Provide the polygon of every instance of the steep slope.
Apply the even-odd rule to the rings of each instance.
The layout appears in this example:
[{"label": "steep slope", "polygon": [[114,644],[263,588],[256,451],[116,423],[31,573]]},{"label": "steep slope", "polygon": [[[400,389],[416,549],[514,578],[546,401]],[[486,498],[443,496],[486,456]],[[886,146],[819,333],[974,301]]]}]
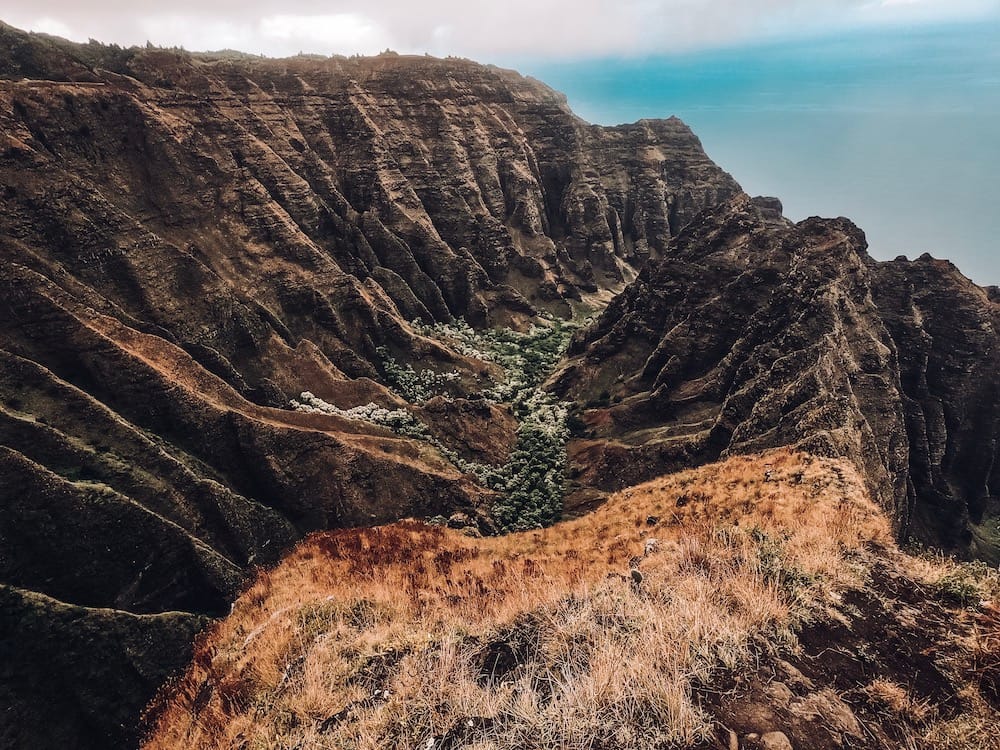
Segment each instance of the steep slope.
[{"label": "steep slope", "polygon": [[[124,738],[135,736],[135,702],[151,699],[162,683],[188,661],[194,636],[206,626],[208,618],[177,612],[138,616],[118,609],[92,608],[69,605],[37,593],[0,585],[0,703],[6,715],[0,725],[0,744],[4,747],[119,747]],[[52,689],[53,672],[59,679],[59,690]]]},{"label": "steep slope", "polygon": [[[567,317],[583,299],[610,297],[698,211],[739,191],[732,179],[709,160],[691,131],[676,119],[603,129],[576,119],[558,93],[514,73],[461,60],[398,57],[271,60],[77,44],[0,25],[0,260],[4,268],[0,332],[0,582],[11,587],[1,626],[3,645],[37,661],[14,660],[2,677],[18,711],[0,713],[0,734],[16,747],[40,747],[78,733],[80,746],[121,746],[135,742],[134,719],[156,681],[185,659],[183,644],[197,624],[225,612],[254,566],[270,564],[307,531],[455,513],[486,530],[493,496],[438,448],[491,465],[504,462],[515,440],[516,420],[507,408],[461,397],[498,374],[496,365],[467,356],[409,323],[453,320],[524,328],[544,310]],[[419,417],[436,441],[416,440],[333,409],[328,414],[290,411],[289,403],[307,391],[341,411],[371,403]],[[445,397],[414,408],[387,388],[390,358],[449,376]],[[144,664],[142,681],[103,684],[101,660],[120,665],[134,658]],[[71,636],[50,652],[67,617],[88,633],[115,624],[93,650]],[[66,707],[59,728],[21,719],[56,698]],[[162,650],[134,654],[150,638],[177,646],[166,659]],[[115,694],[115,712],[93,697],[105,689]],[[51,629],[30,624],[51,615]]]},{"label": "steep slope", "polygon": [[948,592],[963,590],[967,599],[1000,592],[995,574],[977,579],[952,565],[905,557],[893,548],[887,523],[851,463],[779,450],[681,472],[615,494],[593,514],[543,530],[474,542],[452,531],[409,521],[373,529],[318,533],[305,540],[280,566],[260,577],[200,643],[184,678],[165,691],[156,705],[149,750],[194,746],[435,748],[705,748],[760,748],[753,738],[779,731],[794,749],[988,747],[995,739],[998,665],[983,656],[1000,633],[1000,611],[986,607],[978,618]]},{"label": "steep slope", "polygon": [[845,456],[861,467],[870,489],[892,518],[901,538],[913,534],[942,546],[995,560],[1000,554],[995,528],[1000,492],[997,457],[1000,444],[1000,306],[951,266],[928,257],[879,264],[868,257],[863,233],[846,219],[811,219],[792,225],[743,195],[702,215],[677,237],[658,264],[652,264],[571,344],[569,360],[553,381],[556,392],[589,404],[584,416],[588,435],[572,447],[577,485],[610,490],[684,466],[781,445],[795,445],[822,455]]},{"label": "steep slope", "polygon": [[[545,484],[547,505],[529,518],[552,519],[563,487],[562,425],[523,422],[529,399],[559,416],[567,407],[544,393],[485,399],[525,374],[477,351],[461,321],[530,331],[498,342],[515,356],[534,331],[563,331],[552,319],[590,311],[625,290],[574,344],[571,358],[551,383],[553,393],[586,404],[570,456],[576,509],[623,486],[735,453],[788,444],[853,461],[898,529],[951,548],[997,560],[998,292],[976,288],[950,267],[929,259],[878,265],[865,255],[862,233],[846,220],[787,223],[775,199],[748,200],[676,118],[604,129],[578,120],[558,93],[515,73],[462,60],[416,57],[259,59],[252,56],[82,45],[0,26],[0,585],[4,585],[0,646],[8,654],[0,686],[11,710],[0,712],[0,738],[13,747],[135,745],[138,710],[168,671],[185,662],[192,632],[227,610],[255,567],[271,565],[310,530],[385,524],[400,518],[443,516],[472,534],[510,527],[523,506],[496,502],[516,481],[495,481],[504,462]],[[47,703],[60,706],[60,723],[32,721]],[[407,388],[428,383],[437,396],[405,399]],[[515,486],[519,501],[534,502],[534,487]],[[556,445],[550,466],[535,460]]]},{"label": "steep slope", "polygon": [[1000,562],[1000,350],[1000,298],[974,286],[950,263],[923,256],[913,262],[898,260],[876,266],[873,299],[896,346],[910,454],[907,495],[912,510],[910,533],[938,544],[970,549],[995,563]]}]

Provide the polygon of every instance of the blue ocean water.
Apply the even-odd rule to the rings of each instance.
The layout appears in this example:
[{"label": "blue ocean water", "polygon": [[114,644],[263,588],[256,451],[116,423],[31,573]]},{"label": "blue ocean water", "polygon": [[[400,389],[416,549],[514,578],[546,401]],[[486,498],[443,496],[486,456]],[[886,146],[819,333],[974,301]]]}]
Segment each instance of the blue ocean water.
[{"label": "blue ocean water", "polygon": [[784,202],[786,215],[796,220],[813,215],[850,217],[866,232],[873,256],[884,259],[927,252],[953,261],[980,285],[1000,283],[1000,22],[974,25],[858,32],[804,41],[787,41],[675,56],[559,62],[518,61],[516,67],[565,93],[575,111],[586,120],[606,125],[677,114],[694,129],[712,158],[735,177],[750,194],[776,195]]}]

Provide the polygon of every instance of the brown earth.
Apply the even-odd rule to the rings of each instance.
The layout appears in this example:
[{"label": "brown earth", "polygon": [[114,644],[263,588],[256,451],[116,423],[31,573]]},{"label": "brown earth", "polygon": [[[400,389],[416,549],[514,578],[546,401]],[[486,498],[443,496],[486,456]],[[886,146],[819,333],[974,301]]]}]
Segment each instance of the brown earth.
[{"label": "brown earth", "polygon": [[638,279],[610,304],[597,322],[574,337],[567,362],[552,380],[555,392],[584,404],[585,434],[570,448],[579,501],[592,500],[595,486],[608,491],[693,464],[781,445],[796,445],[820,455],[848,457],[862,469],[871,490],[893,520],[899,538],[914,537],[966,555],[1000,561],[1000,536],[996,531],[1000,489],[1000,306],[947,262],[924,256],[914,261],[876,262],[867,255],[864,234],[847,219],[808,219],[795,225],[775,216],[744,195],[699,215],[672,243],[661,260],[646,267]]},{"label": "brown earth", "polygon": [[[134,744],[136,715],[159,678],[185,660],[180,647],[137,688],[101,680],[94,659],[127,660],[128,638],[107,638],[91,652],[69,637],[62,651],[30,623],[58,608],[98,628],[111,607],[122,633],[138,622],[170,643],[184,643],[202,616],[224,614],[254,567],[271,563],[308,531],[459,512],[488,529],[491,496],[427,445],[362,422],[289,411],[287,402],[306,390],[344,409],[373,402],[392,408],[406,405],[385,387],[378,346],[405,362],[461,374],[455,395],[490,369],[414,332],[412,319],[524,325],[543,309],[567,315],[583,298],[623,286],[697,211],[739,191],[734,181],[706,157],[692,131],[676,119],[612,128],[593,127],[573,116],[561,95],[515,73],[460,60],[396,57],[269,60],[75,44],[0,26],[0,458],[0,580],[15,592],[3,614],[2,642],[36,661],[16,660],[3,678],[17,712],[0,712],[0,733],[18,747],[48,746],[79,729],[80,747]],[[428,402],[416,412],[444,444],[473,460],[502,463],[514,439],[514,420],[505,410],[460,398]],[[53,726],[20,720],[58,694],[67,706]],[[114,713],[103,709],[108,694],[120,701]]]},{"label": "brown earth", "polygon": [[512,748],[590,747],[605,750],[788,748],[811,750],[904,748],[969,750],[996,746],[999,608],[981,599],[1000,595],[997,572],[966,568],[940,558],[912,557],[894,547],[883,512],[872,502],[857,471],[850,463],[779,450],[684,471],[615,493],[594,513],[541,530],[481,540],[414,522],[314,534],[250,588],[200,642],[184,677],[163,691],[150,714],[149,750],[191,743],[203,748],[249,747]]}]

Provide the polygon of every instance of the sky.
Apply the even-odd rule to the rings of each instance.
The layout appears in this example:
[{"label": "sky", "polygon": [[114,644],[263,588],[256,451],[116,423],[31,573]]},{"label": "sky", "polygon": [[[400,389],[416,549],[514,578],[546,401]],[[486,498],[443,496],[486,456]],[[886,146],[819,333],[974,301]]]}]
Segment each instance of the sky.
[{"label": "sky", "polygon": [[590,121],[610,125],[648,117],[679,116],[695,130],[710,157],[727,170],[750,194],[779,196],[788,217],[798,221],[812,215],[849,217],[865,231],[872,256],[883,260],[926,253],[953,261],[965,274],[981,285],[1000,283],[1000,22],[981,20],[977,22],[877,28],[670,55],[566,61],[526,60],[520,68],[566,93],[574,110]]},{"label": "sky", "polygon": [[232,49],[275,56],[309,53],[373,54],[388,48],[401,52],[462,55],[490,63],[528,56],[549,59],[575,59],[614,55],[629,56],[687,51],[832,30],[973,19],[1000,14],[1000,0],[511,0],[483,2],[464,0],[264,0],[116,0],[5,0],[0,19],[20,28],[47,32],[79,41],[90,38],[127,45],[149,42],[163,46],[182,46],[190,50]]},{"label": "sky", "polygon": [[791,219],[814,215],[850,217],[866,231],[873,256],[883,259],[926,252],[951,259],[979,284],[1000,284],[1000,137],[1000,0],[511,0],[484,2],[465,0],[365,0],[174,0],[168,4],[139,0],[4,0],[0,21],[77,40],[184,47],[190,50],[234,49],[264,55],[377,53],[386,49],[407,53],[462,56],[521,70],[566,93],[574,110],[588,121],[609,125],[649,117],[681,116],[700,137],[710,157],[734,175],[749,193],[780,196]]}]

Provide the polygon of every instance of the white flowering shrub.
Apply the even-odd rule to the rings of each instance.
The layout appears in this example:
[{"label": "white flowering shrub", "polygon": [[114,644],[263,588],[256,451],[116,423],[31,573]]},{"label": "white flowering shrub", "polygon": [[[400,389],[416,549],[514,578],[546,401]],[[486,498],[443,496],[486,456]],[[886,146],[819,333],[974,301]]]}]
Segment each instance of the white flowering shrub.
[{"label": "white flowering shrub", "polygon": [[374,403],[343,409],[327,402],[307,391],[300,394],[300,399],[290,401],[291,408],[301,412],[326,414],[352,420],[362,421],[388,428],[397,435],[418,439],[430,444],[463,472],[475,474],[485,484],[485,477],[498,469],[464,459],[437,439],[422,422],[406,409],[387,409]]},{"label": "white flowering shrub", "polygon": [[290,404],[292,409],[303,412],[328,414],[351,420],[363,421],[386,427],[398,434],[424,439],[429,433],[424,425],[405,409],[387,409],[376,404],[370,403],[348,409],[342,409],[319,398],[307,391],[300,394],[300,400],[292,400]]},{"label": "white flowering shrub", "polygon": [[[494,403],[508,403],[519,422],[515,445],[505,466],[496,467],[464,459],[458,453],[441,443],[422,422],[405,409],[386,409],[373,403],[344,410],[305,392],[290,405],[300,411],[324,413],[385,426],[397,434],[426,441],[463,472],[475,475],[483,485],[501,494],[492,511],[499,530],[506,532],[536,528],[551,524],[561,516],[564,493],[569,404],[555,399],[540,387],[560,359],[577,324],[552,319],[549,325],[534,325],[526,334],[508,329],[475,330],[462,320],[425,326],[416,320],[413,324],[420,334],[440,340],[461,354],[501,366],[505,377],[484,390],[482,395]],[[436,395],[447,395],[447,385],[459,377],[458,372],[438,373],[428,369],[418,371],[393,359],[385,348],[377,350],[391,388],[410,403],[421,403]]]},{"label": "white flowering shrub", "polygon": [[458,371],[439,373],[429,369],[417,371],[410,365],[401,363],[394,359],[385,347],[380,347],[375,351],[381,359],[386,378],[391,389],[410,403],[422,403],[435,396],[448,395],[447,384],[460,378]]},{"label": "white flowering shrub", "polygon": [[451,323],[440,323],[429,326],[416,321],[412,324],[421,334],[444,342],[464,355],[500,365],[506,377],[485,391],[483,396],[498,403],[517,403],[529,397],[531,392],[545,380],[558,362],[578,324],[554,319],[549,325],[534,325],[525,333],[506,328],[475,330],[462,319]]}]

